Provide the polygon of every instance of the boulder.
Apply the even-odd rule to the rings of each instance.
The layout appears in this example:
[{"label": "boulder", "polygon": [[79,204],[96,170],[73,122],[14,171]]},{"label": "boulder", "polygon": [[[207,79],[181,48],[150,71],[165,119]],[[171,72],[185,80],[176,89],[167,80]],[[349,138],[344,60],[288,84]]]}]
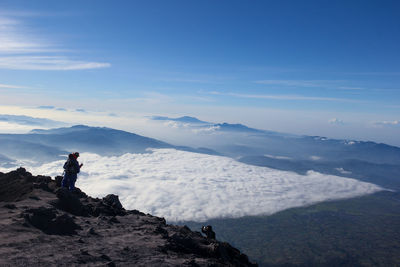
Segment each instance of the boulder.
[{"label": "boulder", "polygon": [[110,194],[103,198],[103,202],[107,205],[108,205],[113,208],[118,210],[122,210],[123,208],[122,204],[120,203],[118,195]]},{"label": "boulder", "polygon": [[76,230],[81,228],[74,222],[73,218],[66,214],[58,215],[57,211],[53,208],[39,207],[40,208],[29,209],[25,211],[24,216],[26,221],[35,227],[41,230],[46,234],[67,235],[71,235],[76,234]]},{"label": "boulder", "polygon": [[8,202],[19,201],[27,198],[33,189],[33,183],[28,181],[32,175],[23,168],[20,168],[16,170],[5,174],[0,176],[0,201]]},{"label": "boulder", "polygon": [[41,189],[45,191],[52,192],[52,189],[49,188],[48,183],[44,182],[39,182],[41,183],[33,183],[33,187],[37,189]]},{"label": "boulder", "polygon": [[52,203],[52,204],[58,208],[78,216],[88,216],[89,214],[87,209],[81,202],[77,195],[65,188],[60,188],[56,190],[56,195],[58,199],[59,200]]},{"label": "boulder", "polygon": [[82,191],[78,188],[76,187],[72,193],[79,198],[88,198],[87,194]]},{"label": "boulder", "polygon": [[116,215],[122,216],[126,215],[126,212],[119,200],[118,196],[113,194],[109,194],[100,201],[96,201],[94,202],[90,205],[91,209],[91,215],[96,216],[96,217],[101,215],[110,216],[118,216]]},{"label": "boulder", "polygon": [[56,176],[55,179],[56,185],[59,187],[61,187],[61,183],[63,178],[62,176]]}]

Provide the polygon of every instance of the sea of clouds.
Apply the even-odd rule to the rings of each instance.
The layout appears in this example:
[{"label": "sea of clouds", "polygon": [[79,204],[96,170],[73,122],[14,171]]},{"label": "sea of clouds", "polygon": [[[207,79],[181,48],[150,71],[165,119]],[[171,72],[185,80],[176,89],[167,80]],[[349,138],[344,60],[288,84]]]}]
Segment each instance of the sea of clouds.
[{"label": "sea of clouds", "polygon": [[[168,149],[153,149],[150,153],[136,154],[125,154],[121,156],[107,157],[89,153],[82,153],[79,159],[84,165],[77,181],[77,186],[90,195],[96,197],[102,197],[111,193],[119,195],[121,201],[126,209],[135,209],[158,216],[164,217],[169,221],[203,221],[214,218],[228,217],[233,218],[252,215],[270,214],[290,208],[308,205],[318,202],[329,200],[347,198],[373,193],[384,189],[376,185],[346,178],[309,171],[306,175],[300,175],[296,173],[249,165],[238,162],[230,158]],[[27,167],[34,175],[41,174],[53,176],[61,175],[64,161],[57,161],[37,167]]]}]

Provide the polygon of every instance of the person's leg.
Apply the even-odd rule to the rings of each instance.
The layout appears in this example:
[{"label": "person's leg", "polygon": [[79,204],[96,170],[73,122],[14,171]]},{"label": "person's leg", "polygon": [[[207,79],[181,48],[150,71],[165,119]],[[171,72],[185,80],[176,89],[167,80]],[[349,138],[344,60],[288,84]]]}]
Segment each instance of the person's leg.
[{"label": "person's leg", "polygon": [[68,189],[69,185],[69,180],[67,176],[68,175],[64,175],[64,176],[61,183],[61,187],[67,187]]},{"label": "person's leg", "polygon": [[76,178],[71,177],[70,179],[69,190],[72,191],[76,188],[75,187]]}]

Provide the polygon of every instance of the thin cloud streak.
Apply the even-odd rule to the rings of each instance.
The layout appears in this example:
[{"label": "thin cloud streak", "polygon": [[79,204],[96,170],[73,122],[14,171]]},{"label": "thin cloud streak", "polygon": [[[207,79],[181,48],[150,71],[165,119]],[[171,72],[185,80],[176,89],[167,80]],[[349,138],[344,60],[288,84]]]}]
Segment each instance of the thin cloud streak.
[{"label": "thin cloud streak", "polygon": [[255,81],[253,82],[258,84],[273,85],[277,85],[293,87],[309,87],[316,88],[314,87],[323,88],[328,88],[344,90],[363,90],[365,89],[361,87],[345,86],[339,86],[338,83],[343,83],[346,81],[336,80],[258,80],[260,81]]},{"label": "thin cloud streak", "polygon": [[364,88],[358,87],[351,87],[345,86],[341,86],[339,87],[338,88],[338,89],[349,90],[364,90]]},{"label": "thin cloud streak", "polygon": [[4,88],[15,89],[25,89],[28,87],[14,85],[2,84],[0,84],[0,88]]},{"label": "thin cloud streak", "polygon": [[348,73],[341,73],[339,74],[356,75],[365,76],[369,75],[378,76],[400,76],[400,72],[356,72],[350,73],[350,72]]},{"label": "thin cloud streak", "polygon": [[6,69],[21,70],[79,70],[101,68],[106,68],[112,65],[108,63],[92,62],[78,61],[67,59],[69,58],[54,56],[13,56],[11,57],[0,57],[0,68]]},{"label": "thin cloud streak", "polygon": [[319,80],[259,80],[253,82],[259,84],[275,85],[279,85],[305,87],[320,87],[324,81],[326,83],[333,82],[338,82],[336,81],[331,81],[327,80],[323,81]]},{"label": "thin cloud streak", "polygon": [[[23,25],[22,21],[17,19],[8,17],[0,14],[0,68],[4,69],[21,70],[78,70],[102,68],[106,68],[112,65],[108,63],[84,61],[82,60],[73,60],[65,56],[57,55],[68,50],[57,48],[47,40],[30,34],[31,31]],[[28,54],[30,55],[23,56],[20,54]]]},{"label": "thin cloud streak", "polygon": [[344,124],[344,121],[340,119],[336,118],[333,118],[329,120],[330,125],[331,124],[342,125]]},{"label": "thin cloud streak", "polygon": [[364,101],[356,100],[340,98],[322,97],[300,96],[302,95],[268,95],[248,94],[228,93],[224,93],[213,91],[214,92],[210,92],[210,94],[215,95],[224,95],[236,97],[241,98],[247,98],[262,99],[283,100],[296,100],[300,101],[304,100],[305,101],[325,101],[342,102],[357,103],[366,102]]},{"label": "thin cloud streak", "polygon": [[374,125],[381,126],[395,126],[400,125],[400,121],[399,120],[395,120],[393,121],[387,121],[375,122]]},{"label": "thin cloud streak", "polygon": [[30,35],[29,33],[22,30],[23,25],[19,20],[13,19],[6,17],[0,17],[0,53],[4,54],[25,53],[36,53],[45,52],[50,48],[43,41],[39,41],[37,37],[36,38]]}]

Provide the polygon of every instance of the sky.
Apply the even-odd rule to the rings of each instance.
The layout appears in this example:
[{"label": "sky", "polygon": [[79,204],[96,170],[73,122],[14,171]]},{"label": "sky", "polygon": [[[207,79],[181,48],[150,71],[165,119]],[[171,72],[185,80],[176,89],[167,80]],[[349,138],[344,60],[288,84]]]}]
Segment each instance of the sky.
[{"label": "sky", "polygon": [[2,0],[0,4],[0,113],[26,115],[66,121],[117,127],[121,129],[140,132],[145,117],[152,115],[178,116],[189,115],[206,121],[240,123],[256,128],[290,133],[375,141],[400,146],[400,52],[400,1],[166,1],[12,1]]}]

